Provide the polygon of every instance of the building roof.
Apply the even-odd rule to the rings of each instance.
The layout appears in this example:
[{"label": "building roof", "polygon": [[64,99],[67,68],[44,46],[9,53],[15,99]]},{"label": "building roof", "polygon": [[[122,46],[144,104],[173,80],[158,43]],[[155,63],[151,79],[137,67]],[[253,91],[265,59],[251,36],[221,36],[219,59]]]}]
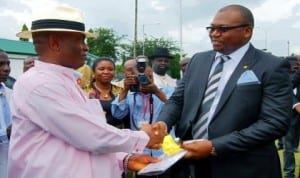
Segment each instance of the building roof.
[{"label": "building roof", "polygon": [[4,50],[6,53],[11,54],[19,54],[32,55],[36,55],[35,49],[33,43],[28,41],[11,40],[7,39],[0,38],[0,49]]}]

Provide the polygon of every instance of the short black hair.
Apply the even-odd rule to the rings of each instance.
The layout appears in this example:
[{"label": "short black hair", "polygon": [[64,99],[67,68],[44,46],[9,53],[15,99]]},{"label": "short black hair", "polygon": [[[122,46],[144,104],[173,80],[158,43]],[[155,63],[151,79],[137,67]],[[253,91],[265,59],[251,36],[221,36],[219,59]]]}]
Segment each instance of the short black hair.
[{"label": "short black hair", "polygon": [[232,4],[234,5],[229,5],[224,7],[219,10],[219,12],[227,10],[235,10],[239,11],[241,15],[245,22],[244,23],[248,24],[253,27],[254,27],[254,18],[252,12],[247,8],[243,6],[236,4]]},{"label": "short black hair", "polygon": [[8,58],[8,56],[6,52],[4,50],[0,49],[0,57],[3,58]]}]

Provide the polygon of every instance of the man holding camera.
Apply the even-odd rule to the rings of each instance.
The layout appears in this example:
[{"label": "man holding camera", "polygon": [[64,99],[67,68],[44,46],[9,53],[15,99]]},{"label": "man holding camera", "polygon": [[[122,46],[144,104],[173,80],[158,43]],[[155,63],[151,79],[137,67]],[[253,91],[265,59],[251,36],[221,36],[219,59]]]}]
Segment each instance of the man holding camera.
[{"label": "man holding camera", "polygon": [[[130,69],[125,66],[124,71],[125,74],[124,87],[123,91],[120,94],[112,103],[112,115],[116,118],[122,118],[130,112],[130,128],[133,130],[140,130],[141,126],[145,123],[151,124],[156,122],[156,119],[164,104],[168,97],[173,93],[174,89],[173,87],[166,87],[160,88],[154,84],[153,79],[153,72],[151,68],[147,66],[148,59],[144,56],[138,56],[136,60],[129,61],[136,63],[135,67]],[[157,157],[162,154],[162,150],[146,149],[145,148],[144,153]],[[169,178],[164,174],[158,177],[165,178]],[[138,175],[137,178],[141,178]]]}]

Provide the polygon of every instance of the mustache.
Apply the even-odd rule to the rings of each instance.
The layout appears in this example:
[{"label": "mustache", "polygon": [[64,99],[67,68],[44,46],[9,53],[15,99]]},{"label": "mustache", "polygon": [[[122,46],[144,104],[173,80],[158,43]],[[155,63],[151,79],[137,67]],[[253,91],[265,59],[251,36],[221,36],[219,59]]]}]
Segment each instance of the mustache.
[{"label": "mustache", "polygon": [[170,68],[166,66],[162,67],[156,66],[154,69],[154,71],[158,74],[165,74],[166,72],[166,71]]}]

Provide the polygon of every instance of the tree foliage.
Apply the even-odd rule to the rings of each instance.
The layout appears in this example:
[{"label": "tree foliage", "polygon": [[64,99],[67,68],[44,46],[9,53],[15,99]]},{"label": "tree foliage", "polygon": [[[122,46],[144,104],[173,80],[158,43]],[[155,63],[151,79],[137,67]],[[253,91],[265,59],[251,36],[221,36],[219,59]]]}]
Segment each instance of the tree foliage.
[{"label": "tree foliage", "polygon": [[180,59],[180,50],[178,46],[176,46],[176,43],[170,39],[158,38],[159,39],[153,38],[146,38],[144,44],[144,54],[147,56],[151,56],[153,53],[155,48],[159,47],[163,47],[169,49],[170,54],[174,57],[171,61],[169,73],[173,78],[180,78],[180,67],[179,63]]},{"label": "tree foliage", "polygon": [[[180,53],[179,55],[180,50],[178,46],[176,46],[176,43],[170,39],[160,38],[145,38],[145,41],[138,41],[136,45],[136,56],[143,55],[148,56],[148,57],[152,55],[154,51],[155,48],[160,47],[168,48],[170,52],[174,57],[173,61],[172,59],[171,61],[169,74],[174,78],[180,78],[180,68],[179,64],[180,58]],[[128,59],[132,59],[134,55],[133,52],[133,42],[129,42],[131,43],[124,44],[122,45],[125,52],[122,59],[123,59],[122,64]],[[151,62],[150,60],[150,64],[151,66]]]},{"label": "tree foliage", "polygon": [[[23,24],[21,31],[23,32],[24,31],[28,31],[28,28],[26,24]],[[20,41],[29,41],[29,39],[23,38],[19,38]]]},{"label": "tree foliage", "polygon": [[177,52],[174,56],[174,57],[171,61],[169,73],[171,77],[179,79],[180,77],[180,54],[178,53]]},{"label": "tree foliage", "polygon": [[[94,39],[90,38],[87,41],[89,48],[89,52],[94,55],[99,56],[112,57],[115,61],[117,65],[116,66],[117,73],[123,72],[123,65],[126,60],[131,59],[134,57],[133,50],[134,42],[130,40],[124,35],[120,35],[116,34],[114,30],[106,28],[99,28],[97,29],[92,29],[88,30],[98,36]],[[136,56],[140,55],[151,56],[155,48],[159,47],[163,47],[168,48],[170,52],[174,57],[171,61],[169,73],[173,78],[180,78],[180,68],[179,64],[180,58],[180,50],[178,46],[175,42],[170,39],[160,38],[145,38],[145,41],[137,41],[136,46]]]},{"label": "tree foliage", "polygon": [[119,42],[122,38],[122,37],[117,35],[113,29],[103,28],[97,28],[99,29],[89,30],[89,31],[95,34],[96,34],[97,37],[95,38],[89,38],[87,41],[89,48],[89,52],[95,55],[103,57],[110,57],[114,59],[116,61],[119,56],[119,53],[118,48],[120,48],[120,44]]}]

